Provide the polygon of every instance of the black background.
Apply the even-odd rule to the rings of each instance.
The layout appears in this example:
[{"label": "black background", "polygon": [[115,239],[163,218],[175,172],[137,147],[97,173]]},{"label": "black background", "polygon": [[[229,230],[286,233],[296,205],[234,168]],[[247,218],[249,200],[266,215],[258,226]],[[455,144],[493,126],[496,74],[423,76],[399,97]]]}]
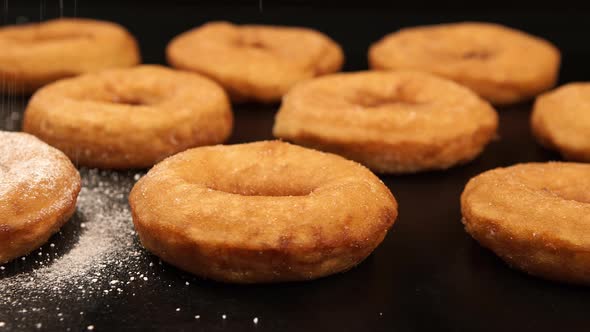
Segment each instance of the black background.
[{"label": "black background", "polygon": [[[490,252],[482,248],[465,233],[460,222],[459,196],[468,179],[485,170],[521,162],[560,159],[557,155],[537,147],[531,136],[528,123],[531,103],[522,104],[500,109],[500,138],[489,146],[481,156],[470,164],[445,171],[403,176],[381,176],[397,198],[400,206],[400,216],[382,245],[361,265],[346,273],[311,282],[252,286],[237,286],[193,279],[189,288],[167,288],[167,281],[181,281],[190,277],[170,266],[163,271],[160,279],[141,291],[141,296],[116,298],[109,303],[71,303],[73,312],[82,310],[89,313],[74,324],[74,330],[92,324],[99,330],[112,330],[303,331],[410,331],[587,330],[590,323],[588,312],[590,293],[586,288],[543,281],[510,269]],[[139,40],[145,63],[165,63],[164,49],[168,41],[177,34],[207,21],[223,19],[239,23],[257,23],[308,26],[324,31],[342,45],[346,55],[345,70],[366,70],[366,52],[369,45],[387,33],[406,26],[467,20],[499,22],[541,36],[553,42],[561,49],[563,58],[560,83],[590,79],[590,42],[590,12],[587,7],[569,2],[558,2],[547,5],[520,2],[506,3],[502,8],[492,6],[498,2],[473,4],[467,1],[430,3],[418,0],[410,3],[366,1],[349,2],[279,1],[145,1],[114,1],[64,0],[64,15],[112,20],[126,26]],[[279,106],[249,104],[234,107],[236,123],[231,143],[270,139],[274,113]],[[0,1],[8,10],[2,8],[3,24],[52,18],[60,15],[59,1]],[[200,313],[204,319],[196,321],[192,314],[180,315],[173,310],[179,305],[187,312]],[[254,316],[261,318],[258,326],[251,323]],[[59,329],[50,323],[43,324],[47,329]],[[222,313],[228,314],[229,320],[219,319]],[[0,318],[11,314],[0,311]]]}]

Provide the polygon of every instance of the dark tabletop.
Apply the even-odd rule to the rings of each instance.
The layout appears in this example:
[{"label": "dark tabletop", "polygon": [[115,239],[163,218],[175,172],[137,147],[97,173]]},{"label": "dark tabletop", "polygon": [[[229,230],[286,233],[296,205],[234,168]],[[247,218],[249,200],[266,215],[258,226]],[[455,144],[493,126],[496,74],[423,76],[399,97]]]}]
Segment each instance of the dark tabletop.
[{"label": "dark tabletop", "polygon": [[[107,267],[110,279],[128,280],[128,268],[149,271],[149,280],[125,284],[120,292],[112,291],[109,295],[63,296],[28,296],[26,291],[5,287],[1,297],[19,296],[16,301],[0,301],[0,331],[39,330],[86,330],[89,326],[97,331],[131,330],[144,331],[182,330],[233,331],[413,331],[586,330],[590,323],[588,312],[590,293],[586,288],[544,281],[511,269],[489,251],[482,248],[464,231],[461,223],[459,197],[468,178],[489,169],[521,162],[556,160],[558,156],[539,147],[532,138],[529,127],[530,102],[500,109],[500,136],[474,162],[445,171],[401,176],[380,175],[398,200],[400,211],[399,217],[384,241],[367,260],[349,272],[309,282],[250,286],[228,285],[199,279],[165,264],[142,250],[135,239],[130,245],[138,254],[131,267],[123,264]],[[522,7],[477,9],[458,4],[425,9],[418,5],[397,6],[374,2],[338,5],[335,1],[320,5],[309,1],[272,2],[228,1],[203,3],[184,1],[141,2],[69,0],[64,2],[64,15],[106,19],[122,23],[138,38],[145,63],[164,63],[164,46],[174,35],[207,21],[222,19],[240,23],[250,22],[314,27],[326,33],[343,45],[347,59],[345,70],[365,70],[367,47],[386,33],[404,26],[466,20],[482,20],[503,23],[541,36],[554,42],[562,51],[563,61],[560,83],[590,79],[590,43],[586,40],[590,27],[590,13],[587,9]],[[230,144],[272,138],[271,129],[278,105],[247,104],[234,107],[236,122]],[[4,0],[1,18],[5,24],[51,18],[60,15],[59,1],[40,0],[30,3]],[[50,240],[57,248],[55,261],[69,253],[84,233],[80,223],[91,223],[93,216],[78,213],[63,231]],[[27,98],[3,97],[0,101],[0,129],[17,130]],[[126,193],[138,172],[106,173],[81,170],[88,186],[100,187],[95,178]],[[4,265],[0,273],[0,287],[19,274],[35,273],[33,258]],[[125,196],[108,203],[116,207],[125,207]],[[53,250],[46,245],[42,250]]]}]

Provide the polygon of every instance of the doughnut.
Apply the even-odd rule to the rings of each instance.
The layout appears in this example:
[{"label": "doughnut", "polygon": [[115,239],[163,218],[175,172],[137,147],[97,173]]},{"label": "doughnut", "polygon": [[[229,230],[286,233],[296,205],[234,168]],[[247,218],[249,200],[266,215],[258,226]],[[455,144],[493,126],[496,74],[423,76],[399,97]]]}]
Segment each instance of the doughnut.
[{"label": "doughnut", "polygon": [[370,66],[374,69],[393,70],[406,69],[427,71],[455,81],[468,87],[493,104],[502,105],[515,103],[526,100],[552,87],[556,82],[560,64],[560,51],[547,41],[520,31],[496,24],[486,23],[465,22],[459,23],[416,27],[403,29],[388,35],[371,46],[368,54]]},{"label": "doughnut", "polygon": [[144,247],[170,264],[205,278],[231,283],[262,283],[309,280],[348,270],[361,262],[381,243],[397,216],[397,203],[387,187],[365,167],[336,155],[324,153],[278,141],[265,141],[245,144],[194,148],[170,157],[152,168],[132,189],[129,199],[134,225]]},{"label": "doughnut", "polygon": [[57,19],[39,23],[35,23],[4,27],[0,28],[0,80],[5,83],[0,84],[0,93],[9,94],[30,94],[42,86],[59,79],[108,68],[127,67],[140,63],[140,57],[137,43],[132,35],[120,25],[109,22],[86,19]]},{"label": "doughnut", "polygon": [[339,71],[343,65],[344,57],[340,46],[324,34],[308,28],[255,25],[236,25],[226,22],[212,22],[176,36],[169,44],[166,51],[168,62],[174,67],[203,74],[219,82],[228,92],[233,102],[256,101],[269,103],[278,101],[295,83],[313,77]]},{"label": "doughnut", "polygon": [[570,83],[555,90],[541,95],[536,99],[531,119],[532,130],[540,144],[551,149],[558,150],[566,159],[585,162],[590,162],[590,83]]},{"label": "doughnut", "polygon": [[491,106],[469,90],[453,82],[425,73],[406,71],[391,72],[381,71],[334,74],[311,80],[297,85],[285,97],[276,118],[273,130],[274,136],[306,146],[339,154],[361,163],[375,171],[382,173],[405,173],[448,168],[456,164],[466,162],[475,158],[495,135],[498,124],[497,114]]},{"label": "doughnut", "polygon": [[468,233],[483,246],[490,249],[511,266],[535,276],[551,280],[581,284],[590,284],[590,204],[590,165],[575,163],[552,162],[521,164],[505,168],[499,168],[482,173],[469,181],[461,197],[461,206],[464,224]]},{"label": "doughnut", "polygon": [[168,156],[192,147],[221,143],[231,134],[233,118],[228,98],[222,88],[212,81],[196,74],[177,71],[154,65],[144,65],[133,68],[112,69],[96,73],[91,73],[55,82],[37,91],[31,99],[24,114],[23,131],[33,134],[49,144],[61,150],[76,163],[83,166],[113,169],[147,168]]},{"label": "doughnut", "polygon": [[21,133],[0,132],[0,265],[24,255],[36,249],[46,242],[71,216],[75,210],[77,198],[81,188],[81,181],[79,173],[66,156],[61,152],[42,142],[33,136]]}]

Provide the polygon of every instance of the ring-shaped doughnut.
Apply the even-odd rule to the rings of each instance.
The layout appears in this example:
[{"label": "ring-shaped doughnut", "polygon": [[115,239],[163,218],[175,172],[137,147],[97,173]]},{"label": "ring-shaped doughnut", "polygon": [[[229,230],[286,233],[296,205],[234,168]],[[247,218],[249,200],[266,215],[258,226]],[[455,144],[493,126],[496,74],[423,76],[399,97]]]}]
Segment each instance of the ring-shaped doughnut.
[{"label": "ring-shaped doughnut", "polygon": [[133,66],[140,62],[140,57],[137,43],[132,35],[123,27],[115,23],[86,19],[58,19],[39,23],[34,23],[0,28],[0,78],[3,82],[0,86],[0,93],[15,95],[20,94],[30,94],[40,87],[56,80],[102,69]]},{"label": "ring-shaped doughnut", "polygon": [[350,269],[368,256],[383,239],[397,216],[397,203],[385,185],[365,167],[335,155],[320,152],[277,141],[272,141],[226,146],[203,147],[189,150],[171,157],[158,164],[134,186],[129,199],[135,226],[142,244],[150,251],[169,263],[203,277],[227,282],[246,283],[292,281],[313,279]]},{"label": "ring-shaped doughnut", "polygon": [[35,135],[51,145],[60,149],[77,164],[91,167],[121,169],[149,167],[168,156],[192,147],[221,143],[231,134],[233,118],[228,98],[222,88],[212,81],[196,74],[178,71],[159,66],[144,65],[132,68],[107,70],[58,81],[39,90],[29,102],[24,117],[23,130]]},{"label": "ring-shaped doughnut", "polygon": [[81,180],[78,172],[67,157],[60,151],[51,147],[30,135],[22,133],[13,133],[0,131],[0,264],[26,254],[39,247],[49,239],[71,216],[75,210],[77,199],[81,186]]},{"label": "ring-shaped doughnut", "polygon": [[184,33],[174,38],[167,47],[168,62],[173,66],[181,69],[193,71],[203,74],[219,82],[228,92],[232,100],[240,102],[251,100],[266,102],[276,102],[297,82],[316,76],[339,71],[345,58],[339,45],[322,33],[307,28],[253,25],[235,25],[225,22],[212,22]]},{"label": "ring-shaped doughnut", "polygon": [[362,163],[375,171],[386,173],[402,173],[445,168],[474,159],[495,135],[498,123],[497,114],[491,106],[468,89],[453,82],[426,73],[403,71],[395,72],[369,71],[365,72],[334,74],[307,81],[297,85],[287,94],[277,115],[273,131],[275,136],[300,144],[339,154]]},{"label": "ring-shaped doughnut", "polygon": [[584,284],[590,284],[590,198],[590,165],[571,163],[528,163],[484,172],[469,181],[461,197],[461,206],[465,228],[481,245],[490,249],[510,265],[533,275],[547,279]]},{"label": "ring-shaped doughnut", "polygon": [[372,69],[398,70],[402,69],[427,71],[451,79],[472,89],[481,96],[494,104],[510,104],[528,99],[552,87],[557,79],[560,63],[560,51],[547,41],[520,31],[496,24],[467,22],[407,28],[388,35],[370,47],[369,60]]},{"label": "ring-shaped doughnut", "polygon": [[566,159],[586,162],[590,162],[590,83],[571,83],[537,97],[531,119],[532,130],[538,141],[547,148],[558,150]]}]

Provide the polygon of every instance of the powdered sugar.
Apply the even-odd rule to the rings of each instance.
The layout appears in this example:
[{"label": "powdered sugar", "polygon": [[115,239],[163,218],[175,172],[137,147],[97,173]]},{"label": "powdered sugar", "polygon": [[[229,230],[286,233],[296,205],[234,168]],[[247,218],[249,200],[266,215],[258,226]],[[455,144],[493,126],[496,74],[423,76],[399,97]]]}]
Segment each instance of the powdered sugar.
[{"label": "powdered sugar", "polygon": [[63,321],[64,326],[68,326],[68,316],[64,317],[61,311],[46,313],[55,309],[44,306],[50,298],[59,307],[67,307],[69,301],[94,301],[98,298],[109,296],[118,296],[126,291],[128,284],[133,283],[134,290],[147,280],[157,277],[148,264],[152,258],[142,250],[137,242],[127,201],[127,195],[134,182],[131,175],[84,169],[80,171],[83,179],[83,187],[78,200],[77,212],[63,230],[40,249],[28,255],[26,261],[17,260],[5,265],[0,272],[0,312],[18,312],[14,322],[5,321],[6,326],[17,329],[29,329],[39,322],[46,324],[41,318],[35,323],[36,316],[42,318],[53,317],[52,324]]},{"label": "powdered sugar", "polygon": [[28,134],[4,132],[0,131],[0,197],[13,190],[18,190],[23,194],[27,194],[31,188],[37,188],[41,187],[54,188],[57,177],[64,173],[64,160],[68,160],[58,151],[34,137]]}]

